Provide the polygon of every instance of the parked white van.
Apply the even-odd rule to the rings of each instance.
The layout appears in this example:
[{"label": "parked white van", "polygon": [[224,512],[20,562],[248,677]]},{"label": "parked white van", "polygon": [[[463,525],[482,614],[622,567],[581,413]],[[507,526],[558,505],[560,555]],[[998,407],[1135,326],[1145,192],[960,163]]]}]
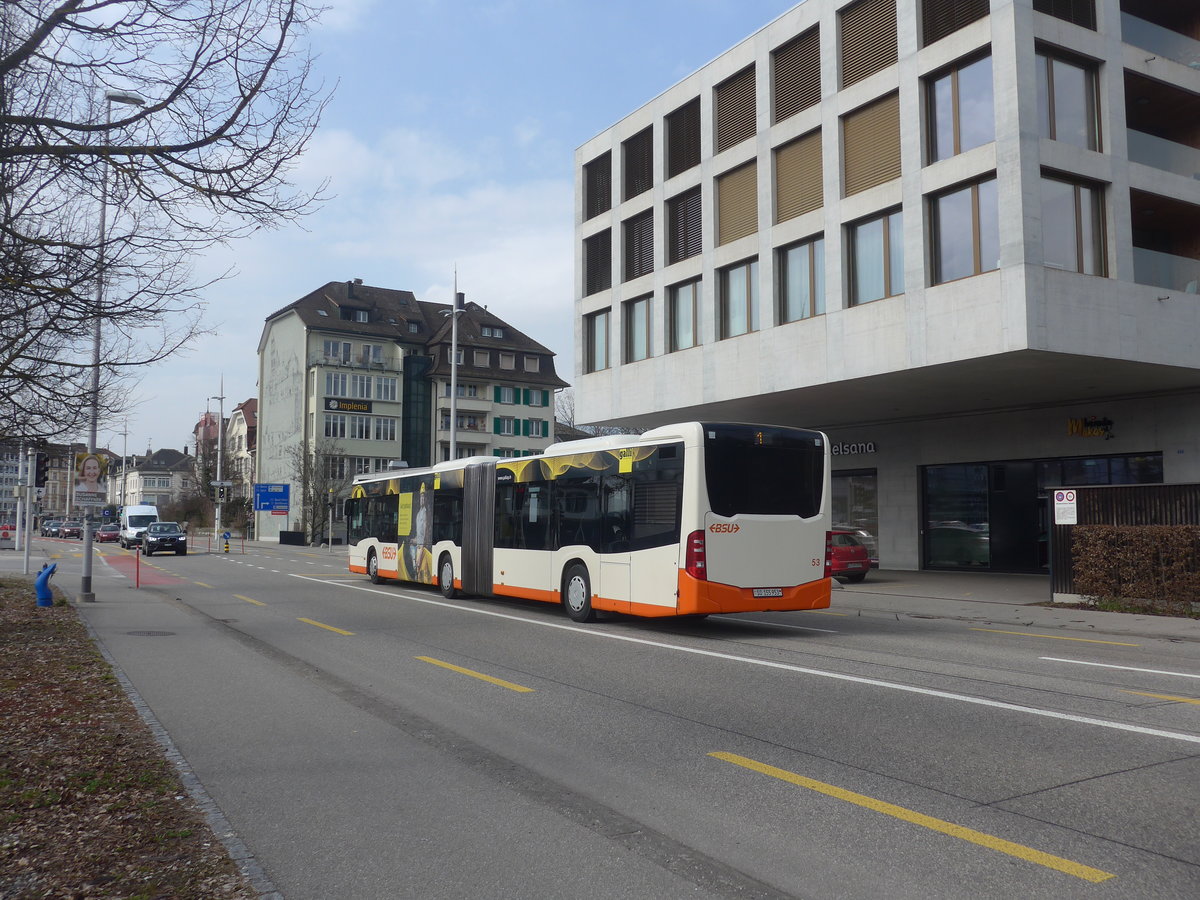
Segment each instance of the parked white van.
[{"label": "parked white van", "polygon": [[120,517],[120,526],[119,543],[121,547],[127,549],[140,546],[142,539],[142,535],[148,525],[159,520],[157,507],[150,505],[131,505],[123,508]]}]

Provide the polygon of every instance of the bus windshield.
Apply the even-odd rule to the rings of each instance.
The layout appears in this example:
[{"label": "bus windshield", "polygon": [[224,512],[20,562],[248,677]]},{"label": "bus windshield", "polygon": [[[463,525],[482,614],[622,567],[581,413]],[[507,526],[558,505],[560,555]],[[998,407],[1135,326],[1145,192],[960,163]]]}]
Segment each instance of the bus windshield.
[{"label": "bus windshield", "polygon": [[824,447],[822,434],[798,429],[774,428],[735,424],[704,425],[707,490],[712,511],[725,518],[740,514],[787,515],[809,518],[818,514],[822,508],[824,479]]}]

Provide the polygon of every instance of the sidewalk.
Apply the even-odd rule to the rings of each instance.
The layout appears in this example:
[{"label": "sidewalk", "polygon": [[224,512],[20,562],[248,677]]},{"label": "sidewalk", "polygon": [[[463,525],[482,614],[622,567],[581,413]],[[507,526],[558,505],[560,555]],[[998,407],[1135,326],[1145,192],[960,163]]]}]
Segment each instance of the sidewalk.
[{"label": "sidewalk", "polygon": [[906,571],[879,569],[870,571],[863,583],[838,585],[836,581],[831,606],[834,610],[857,609],[861,614],[956,619],[1024,629],[1061,629],[1075,632],[1200,642],[1200,619],[1194,619],[1039,606],[1050,601],[1049,576],[977,572]]}]

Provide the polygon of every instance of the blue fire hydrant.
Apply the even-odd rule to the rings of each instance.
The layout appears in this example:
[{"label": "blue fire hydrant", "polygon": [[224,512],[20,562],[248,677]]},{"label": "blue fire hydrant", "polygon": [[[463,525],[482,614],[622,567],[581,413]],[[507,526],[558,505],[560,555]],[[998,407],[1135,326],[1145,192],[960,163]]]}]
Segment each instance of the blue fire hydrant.
[{"label": "blue fire hydrant", "polygon": [[53,606],[53,594],[49,585],[49,579],[55,572],[57,567],[57,563],[48,566],[44,565],[42,569],[36,577],[35,582],[38,607],[49,607]]}]

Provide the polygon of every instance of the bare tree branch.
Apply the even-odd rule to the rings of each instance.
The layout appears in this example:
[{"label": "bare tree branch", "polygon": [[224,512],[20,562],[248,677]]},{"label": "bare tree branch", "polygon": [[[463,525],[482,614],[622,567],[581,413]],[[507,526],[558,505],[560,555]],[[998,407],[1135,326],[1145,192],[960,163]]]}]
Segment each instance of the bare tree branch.
[{"label": "bare tree branch", "polygon": [[[322,199],[323,186],[309,193],[289,185],[289,172],[314,132],[329,94],[311,85],[311,59],[302,42],[317,13],[305,0],[5,0],[0,7],[0,364],[0,438],[70,437],[77,433],[90,405],[92,327],[98,317],[102,324],[101,416],[115,413],[137,368],[170,356],[203,332],[204,292],[213,282],[197,281],[188,264],[196,253],[264,227],[275,228],[311,212]],[[101,206],[107,213],[105,239],[100,241]]]}]

